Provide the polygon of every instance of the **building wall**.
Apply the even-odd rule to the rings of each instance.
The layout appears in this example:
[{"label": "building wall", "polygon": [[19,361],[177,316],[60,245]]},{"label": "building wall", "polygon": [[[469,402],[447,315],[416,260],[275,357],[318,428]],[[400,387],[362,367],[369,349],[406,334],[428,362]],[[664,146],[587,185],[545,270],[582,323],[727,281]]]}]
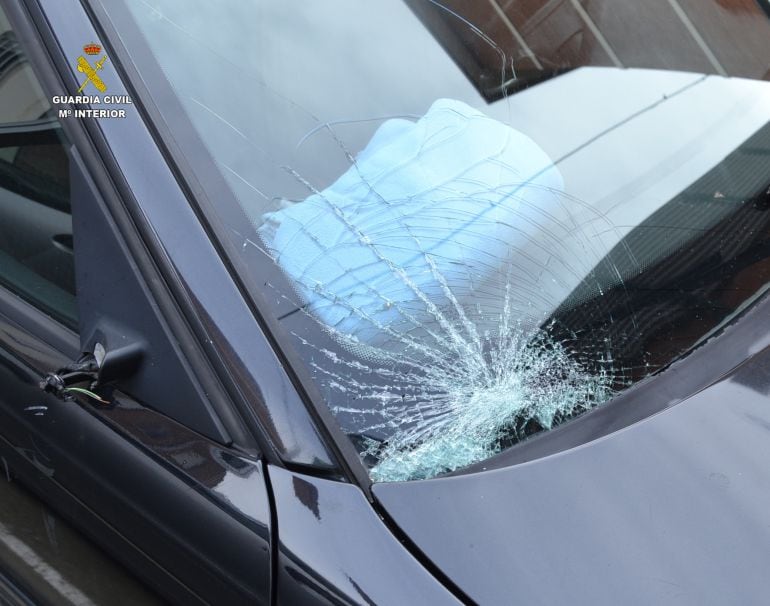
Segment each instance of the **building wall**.
[{"label": "building wall", "polygon": [[501,83],[508,89],[525,86],[558,72],[585,65],[666,69],[770,80],[770,19],[758,4],[768,0],[475,0],[443,0],[440,4],[416,0],[407,0],[413,9],[490,101],[502,95]]}]

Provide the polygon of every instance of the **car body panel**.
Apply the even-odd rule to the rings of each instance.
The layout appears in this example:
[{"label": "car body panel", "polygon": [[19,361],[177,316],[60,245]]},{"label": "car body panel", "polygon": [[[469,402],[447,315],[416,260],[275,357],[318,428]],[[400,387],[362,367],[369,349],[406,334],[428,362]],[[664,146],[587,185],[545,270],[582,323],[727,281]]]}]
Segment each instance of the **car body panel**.
[{"label": "car body panel", "polygon": [[391,532],[357,487],[293,472],[273,466],[268,466],[277,512],[278,536],[277,597],[280,604],[328,603],[373,604],[459,604],[457,598],[434,578]]},{"label": "car body panel", "polygon": [[[770,540],[766,513],[770,484],[764,463],[770,453],[770,389],[768,337],[758,313],[646,383],[579,420],[483,463],[498,469],[418,482],[374,485],[371,503],[368,484],[345,471],[288,363],[240,286],[193,199],[159,134],[145,123],[153,110],[136,105],[121,119],[85,123],[87,136],[75,143],[78,168],[95,180],[78,190],[75,213],[92,185],[97,191],[113,178],[129,219],[108,227],[125,238],[127,223],[143,238],[135,248],[121,248],[126,271],[137,271],[145,255],[166,273],[141,291],[153,304],[153,293],[169,290],[171,305],[151,311],[186,328],[215,376],[204,396],[223,403],[192,415],[184,406],[194,404],[171,386],[143,402],[116,390],[111,405],[103,408],[83,400],[61,400],[38,391],[38,378],[76,358],[91,337],[36,327],[32,308],[0,291],[0,456],[25,470],[27,481],[60,505],[72,518],[177,603],[295,603],[440,604],[472,600],[482,603],[600,603],[753,603],[769,589],[763,573]],[[78,0],[27,0],[13,4],[51,34],[37,60],[52,63],[69,87],[79,77],[75,61],[84,43],[103,41]],[[658,107],[655,90],[613,113],[609,131],[635,113],[655,107],[660,114],[675,103]],[[563,151],[591,164],[593,125],[586,125]],[[114,314],[118,305],[91,298],[82,327],[86,334],[101,312]],[[100,74],[113,95],[134,94],[111,65]],[[677,92],[700,80],[680,73],[663,90]],[[523,106],[549,83],[521,94],[521,120],[541,105]],[[78,237],[107,230],[97,222],[85,224]],[[172,340],[176,333],[164,323],[157,333]],[[114,211],[102,201],[88,212]],[[751,360],[708,387],[749,355]],[[706,171],[716,160],[711,156],[695,172]],[[176,342],[168,355],[187,355]],[[6,312],[15,305],[26,323]],[[81,278],[81,286],[97,290],[96,283]],[[654,166],[654,151],[645,160]]]},{"label": "car body panel", "polygon": [[767,562],[770,537],[766,504],[770,501],[770,474],[766,463],[770,458],[770,350],[763,350],[719,382],[679,404],[623,430],[577,448],[504,469],[426,481],[374,485],[374,495],[399,526],[436,565],[479,603],[499,603],[513,599],[528,604],[562,604],[580,595],[580,603],[603,604],[686,604],[764,603],[769,585],[763,562]]},{"label": "car body panel", "polygon": [[[188,394],[196,376],[187,375],[185,390],[167,384],[166,396],[148,392],[142,402],[116,390],[109,406],[94,407],[89,400],[60,399],[40,391],[40,378],[72,362],[85,348],[76,335],[7,291],[0,290],[0,453],[7,468],[18,474],[22,482],[54,504],[58,510],[165,597],[177,603],[269,603],[271,588],[271,511],[266,477],[258,449],[230,447],[227,432],[206,436],[172,417],[175,409],[184,422],[185,408],[200,405]],[[109,218],[100,190],[85,175],[104,184],[104,173],[80,156],[94,157],[90,145],[81,141],[71,153],[75,212],[88,213],[88,221],[107,220],[99,225],[81,222],[82,232],[77,237],[90,245],[108,241],[115,256],[110,269],[98,247],[82,246],[80,252],[91,251],[93,263],[87,280],[81,275],[79,295],[90,302],[81,318],[86,329],[93,318],[113,316],[115,304],[99,300],[94,274],[122,268],[123,276],[112,285],[137,306],[148,304],[152,314],[168,314],[152,296],[159,291],[146,287],[141,278],[134,283],[127,276],[138,275],[141,256],[127,246],[125,224]],[[145,141],[132,140],[133,169],[141,175],[140,183],[164,198],[169,213],[173,198],[183,205],[176,227],[182,229],[188,220],[204,240],[217,277],[237,292],[186,201],[150,137]],[[180,356],[179,342],[169,335],[167,323],[152,336],[168,342],[167,353],[151,362],[160,372],[172,356]],[[17,25],[30,26],[21,3],[3,3]],[[181,239],[168,242],[181,257],[189,257],[197,242]],[[81,5],[74,2],[65,31],[74,23],[89,24]],[[166,170],[166,182],[141,163],[157,153],[157,167]],[[253,316],[245,308],[241,318],[254,323]],[[24,48],[29,52],[32,35],[27,31]],[[146,153],[136,153],[142,143]],[[109,83],[118,88],[117,77]],[[165,380],[174,381],[173,371]],[[179,408],[166,406],[170,400]]]},{"label": "car body panel", "polygon": [[[39,390],[38,381],[43,369],[58,356],[8,320],[2,317],[0,381],[4,388],[0,398],[0,425],[3,434],[2,453],[15,471],[13,455],[22,457],[44,477],[43,492],[60,488],[129,540],[204,601],[227,597],[228,603],[267,603],[270,589],[270,511],[262,465],[219,446],[119,393],[113,406],[98,412],[73,400],[60,400]],[[89,525],[89,518],[84,515],[76,523]]]}]

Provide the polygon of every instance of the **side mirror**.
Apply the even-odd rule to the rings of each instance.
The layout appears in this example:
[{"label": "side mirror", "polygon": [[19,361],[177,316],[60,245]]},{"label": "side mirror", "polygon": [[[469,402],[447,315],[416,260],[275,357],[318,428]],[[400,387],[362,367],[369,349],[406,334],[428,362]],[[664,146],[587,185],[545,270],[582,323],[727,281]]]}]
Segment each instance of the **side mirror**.
[{"label": "side mirror", "polygon": [[96,386],[103,386],[118,381],[130,379],[139,369],[145,354],[145,343],[139,338],[131,336],[129,332],[124,329],[120,329],[108,322],[102,322],[100,326],[94,330],[92,336],[84,340],[85,346],[84,351],[92,354],[96,367]]}]

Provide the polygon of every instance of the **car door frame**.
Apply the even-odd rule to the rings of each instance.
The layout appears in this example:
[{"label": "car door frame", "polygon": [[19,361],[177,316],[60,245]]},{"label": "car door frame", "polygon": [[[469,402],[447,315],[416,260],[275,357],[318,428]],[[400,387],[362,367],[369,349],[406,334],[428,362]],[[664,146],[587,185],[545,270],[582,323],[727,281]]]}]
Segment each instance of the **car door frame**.
[{"label": "car door frame", "polygon": [[[5,346],[6,364],[21,380],[22,400],[4,424],[6,437],[0,443],[4,463],[80,528],[167,597],[177,602],[196,603],[220,594],[239,602],[245,597],[270,601],[270,529],[273,516],[260,448],[234,412],[228,426],[237,440],[237,446],[210,441],[121,394],[112,410],[101,410],[84,402],[62,401],[34,390],[41,373],[61,367],[80,352],[79,336],[6,290],[0,288],[0,338]],[[207,364],[195,335],[186,326],[173,294],[169,293],[143,238],[132,228],[129,216],[111,212],[133,262],[151,287],[152,298],[170,324],[185,356],[211,395],[226,400],[227,393]],[[255,496],[248,504],[196,474],[191,464],[147,432],[148,427],[161,428],[160,434],[200,445],[197,451],[217,473],[234,474],[241,470]],[[66,129],[82,156],[95,190],[113,198],[113,212],[122,202],[106,170],[94,170],[102,158],[78,128]],[[230,538],[231,565],[242,570],[240,580],[210,558],[192,540],[204,525],[209,527],[203,540]],[[165,494],[166,506],[159,509],[166,523],[147,524],[140,536],[130,530],[131,525],[141,524],[153,495],[151,485]],[[20,2],[3,2],[13,26],[30,40],[37,39],[28,14]],[[259,576],[255,556],[267,566],[262,595],[237,590],[251,562],[254,576]],[[145,547],[153,545],[152,529],[167,530],[164,560],[184,562],[173,570],[163,564],[163,557]],[[41,57],[29,57],[40,78],[42,66],[52,67]],[[199,512],[180,524],[173,522],[186,510]],[[113,480],[128,468],[131,479]],[[43,406],[45,414],[32,413],[30,407]],[[230,403],[216,409],[233,411]],[[7,434],[15,435],[15,443],[7,441]],[[236,587],[228,596],[226,584]],[[179,571],[187,567],[194,576]],[[36,54],[28,43],[28,55]],[[144,419],[137,419],[137,409]]]}]

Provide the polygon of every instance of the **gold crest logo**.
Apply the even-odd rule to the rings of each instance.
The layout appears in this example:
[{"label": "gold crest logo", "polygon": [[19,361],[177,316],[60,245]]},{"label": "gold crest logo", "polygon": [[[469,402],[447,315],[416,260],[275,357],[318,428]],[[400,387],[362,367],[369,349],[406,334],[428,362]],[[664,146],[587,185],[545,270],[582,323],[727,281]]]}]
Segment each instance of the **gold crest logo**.
[{"label": "gold crest logo", "polygon": [[[107,86],[99,76],[97,72],[102,69],[107,58],[106,54],[92,66],[84,56],[79,56],[77,60],[77,68],[79,72],[85,74],[86,78],[79,88],[77,92],[81,93],[89,83],[92,83],[99,92],[103,93],[107,90]],[[101,54],[102,47],[94,42],[84,45],[83,50],[86,55],[92,56]]]}]

